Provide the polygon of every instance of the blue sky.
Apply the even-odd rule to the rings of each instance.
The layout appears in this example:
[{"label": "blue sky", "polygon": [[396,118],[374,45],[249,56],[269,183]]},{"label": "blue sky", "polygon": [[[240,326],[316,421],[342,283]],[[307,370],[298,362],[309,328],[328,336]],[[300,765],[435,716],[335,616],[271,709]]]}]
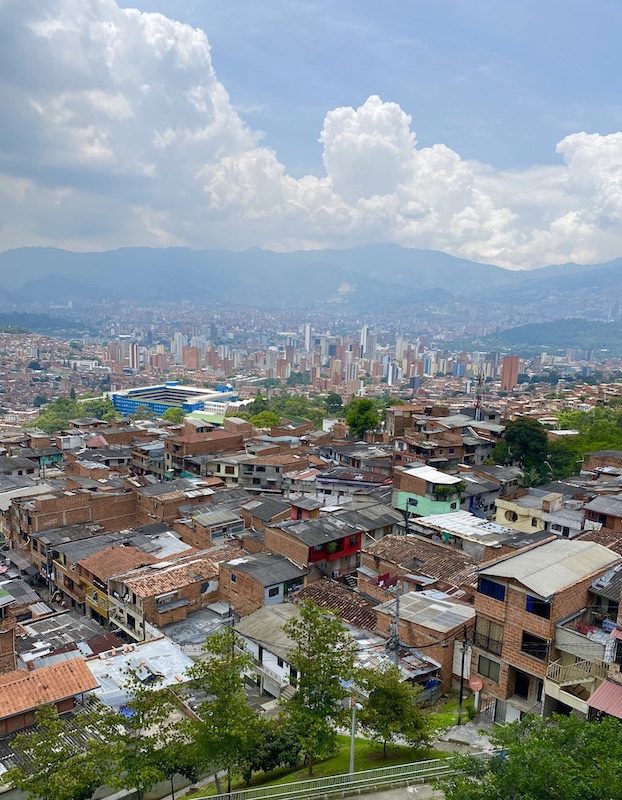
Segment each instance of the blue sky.
[{"label": "blue sky", "polygon": [[622,23],[622,0],[384,0],[101,0],[0,0],[0,108],[0,249],[30,245],[102,250],[122,246],[179,246],[239,249],[254,247],[283,251],[389,242],[519,269],[566,262],[594,263],[622,256],[622,55],[618,41]]},{"label": "blue sky", "polygon": [[267,0],[144,0],[124,4],[162,13],[206,30],[211,44],[215,69],[230,93],[233,102],[251,126],[265,132],[265,143],[274,148],[293,175],[319,170],[322,149],[317,140],[327,110],[344,105],[360,105],[371,93],[395,102],[412,115],[420,146],[443,142],[461,154],[501,168],[559,163],[554,144],[577,130],[606,134],[622,128],[622,49],[620,45],[622,2],[617,0],[387,0],[380,3],[367,0]]}]

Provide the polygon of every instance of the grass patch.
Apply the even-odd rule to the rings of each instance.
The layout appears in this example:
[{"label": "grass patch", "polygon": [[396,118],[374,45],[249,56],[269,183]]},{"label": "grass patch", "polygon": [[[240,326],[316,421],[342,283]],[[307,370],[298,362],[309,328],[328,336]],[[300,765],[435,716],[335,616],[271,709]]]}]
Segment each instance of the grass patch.
[{"label": "grass patch", "polygon": [[[401,745],[387,745],[387,757],[383,758],[383,747],[365,739],[356,739],[355,748],[355,771],[359,771],[414,762],[446,757],[450,754],[432,749],[415,749]],[[350,740],[348,736],[338,736],[338,749],[335,755],[315,764],[312,778],[325,777],[347,773],[349,769],[349,752]],[[304,767],[296,770],[278,769],[268,775],[256,774],[251,781],[250,787],[286,784],[309,779],[308,769]],[[216,788],[210,785],[185,797],[189,798],[211,797],[216,794]],[[246,788],[243,781],[238,780],[231,784],[233,789]]]},{"label": "grass patch", "polygon": [[[454,696],[440,699],[435,705],[430,707],[426,714],[432,732],[440,732],[448,728],[458,724],[458,699]],[[464,714],[463,719],[467,716]]]}]

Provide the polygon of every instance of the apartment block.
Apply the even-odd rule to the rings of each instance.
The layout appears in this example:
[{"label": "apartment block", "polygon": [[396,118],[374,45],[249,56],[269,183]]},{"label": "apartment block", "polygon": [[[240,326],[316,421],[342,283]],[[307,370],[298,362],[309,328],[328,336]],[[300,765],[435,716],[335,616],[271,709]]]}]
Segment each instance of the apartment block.
[{"label": "apartment block", "polygon": [[[483,702],[489,704],[495,720],[505,722],[519,719],[524,713],[539,713],[583,706],[570,698],[572,687],[587,678],[592,681],[602,669],[598,664],[593,665],[585,648],[568,647],[567,622],[584,613],[589,604],[589,588],[597,577],[620,561],[618,554],[592,542],[557,539],[479,569],[475,606],[476,616],[472,668],[483,680]],[[568,684],[566,666],[571,667],[573,683]],[[583,670],[589,674],[575,675]]]}]

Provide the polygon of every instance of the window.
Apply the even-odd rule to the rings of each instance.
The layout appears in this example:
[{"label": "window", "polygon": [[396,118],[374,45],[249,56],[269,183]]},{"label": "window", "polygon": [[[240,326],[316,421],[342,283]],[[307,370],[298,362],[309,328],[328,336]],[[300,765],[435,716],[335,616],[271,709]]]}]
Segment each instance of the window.
[{"label": "window", "polygon": [[349,545],[352,546],[356,546],[358,541],[358,535],[356,534],[349,537]]},{"label": "window", "polygon": [[498,682],[500,673],[500,664],[484,656],[480,656],[478,660],[478,673],[485,677],[486,677],[495,682]]},{"label": "window", "polygon": [[203,583],[202,584],[200,590],[202,594],[207,592],[208,591],[210,586],[210,582],[208,581]]},{"label": "window", "polygon": [[480,577],[478,583],[478,591],[479,593],[497,600],[503,601],[505,598],[505,585],[496,582],[484,577]]},{"label": "window", "polygon": [[258,466],[254,469],[256,469],[256,472],[265,472],[266,470],[265,466]]},{"label": "window", "polygon": [[538,527],[538,520],[536,517],[532,517],[531,522],[531,527],[535,527],[534,528]]},{"label": "window", "polygon": [[280,591],[279,586],[273,586],[275,587],[270,587],[268,590],[268,597],[272,598],[278,596]]},{"label": "window", "polygon": [[511,522],[515,522],[518,520],[518,516],[515,512],[511,510],[507,510],[505,513],[505,518],[506,520]]},{"label": "window", "polygon": [[521,650],[524,653],[532,657],[542,661],[546,660],[548,647],[546,640],[523,631],[522,635]]},{"label": "window", "polygon": [[281,668],[284,666],[284,662],[282,658],[278,657],[277,658],[277,663],[280,668]]},{"label": "window", "polygon": [[504,629],[503,625],[494,622],[483,617],[478,616],[476,621],[474,641],[477,646],[497,655],[501,655],[502,650]]},{"label": "window", "polygon": [[451,509],[454,510],[457,508],[457,504],[456,502],[452,502],[450,506]]},{"label": "window", "polygon": [[233,466],[225,466],[225,474],[230,475],[234,475],[235,471]]},{"label": "window", "polygon": [[551,607],[550,602],[531,595],[526,595],[526,605],[525,607],[527,612],[537,615],[546,619],[550,619]]},{"label": "window", "polygon": [[231,582],[236,583],[237,581],[237,574],[233,573],[231,573],[230,578]]}]

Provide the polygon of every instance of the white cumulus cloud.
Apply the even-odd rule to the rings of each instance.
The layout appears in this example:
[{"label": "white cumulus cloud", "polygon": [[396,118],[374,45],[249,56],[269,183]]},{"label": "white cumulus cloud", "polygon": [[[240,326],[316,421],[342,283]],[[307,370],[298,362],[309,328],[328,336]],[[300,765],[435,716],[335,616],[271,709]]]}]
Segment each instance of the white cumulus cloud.
[{"label": "white cumulus cloud", "polygon": [[577,132],[557,143],[560,165],[504,172],[464,158],[443,144],[418,148],[412,117],[396,104],[372,95],[358,107],[342,107],[327,111],[320,137],[323,151],[324,174],[291,177],[275,152],[261,144],[261,135],[248,128],[213,69],[207,33],[157,14],[119,8],[115,0],[0,0],[0,98],[4,119],[0,131],[0,248],[41,243],[75,248],[183,244],[195,247],[263,247],[281,250],[392,241],[405,246],[438,249],[464,257],[522,268],[553,262],[606,260],[622,254],[622,133],[602,135]]}]

